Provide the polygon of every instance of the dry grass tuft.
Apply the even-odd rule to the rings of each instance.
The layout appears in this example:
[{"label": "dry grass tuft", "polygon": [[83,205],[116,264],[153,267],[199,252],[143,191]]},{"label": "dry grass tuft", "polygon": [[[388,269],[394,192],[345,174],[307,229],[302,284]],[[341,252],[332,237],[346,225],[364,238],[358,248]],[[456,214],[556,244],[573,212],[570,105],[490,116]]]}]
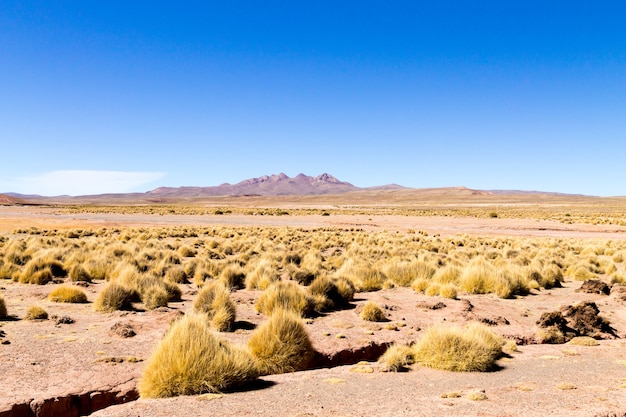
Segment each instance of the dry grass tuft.
[{"label": "dry grass tuft", "polygon": [[463,328],[439,325],[429,328],[424,336],[415,344],[416,361],[422,365],[434,368],[455,371],[487,371],[493,368],[496,360],[502,353],[503,339],[483,325],[477,323],[473,323]]},{"label": "dry grass tuft", "polygon": [[335,280],[326,275],[321,275],[314,279],[309,288],[309,292],[314,301],[316,311],[321,312],[342,308],[347,306],[354,296],[354,288],[347,279],[341,278]]},{"label": "dry grass tuft", "polygon": [[98,295],[94,303],[93,307],[95,311],[104,312],[112,312],[118,310],[132,310],[132,301],[138,298],[138,294],[134,291],[114,282],[108,282],[103,288]]},{"label": "dry grass tuft", "polygon": [[208,393],[217,393],[223,390],[239,387],[257,378],[258,372],[253,359],[247,351],[218,338],[210,328],[205,318],[199,315],[191,314],[174,323],[148,360],[138,386],[141,398],[157,398]]},{"label": "dry grass tuft", "polygon": [[248,347],[256,362],[261,375],[265,375],[283,373],[306,369],[314,353],[313,347],[304,324],[299,316],[291,312],[277,309],[269,319],[253,332],[248,342]]},{"label": "dry grass tuft", "polygon": [[192,306],[193,312],[203,314],[214,329],[218,331],[230,331],[236,319],[236,309],[230,297],[230,293],[227,287],[219,281],[212,281],[205,284],[195,298]]},{"label": "dry grass tuft", "polygon": [[379,359],[378,362],[382,365],[381,370],[384,372],[399,372],[408,370],[409,366],[415,363],[415,351],[411,346],[392,344],[387,350]]},{"label": "dry grass tuft", "polygon": [[52,290],[48,297],[50,301],[56,302],[71,303],[87,303],[87,297],[83,290],[77,287],[70,286],[62,285]]},{"label": "dry grass tuft", "polygon": [[362,312],[361,310],[360,317],[364,320],[374,322],[383,322],[388,321],[387,317],[386,317],[384,312],[377,304],[372,301],[368,301],[363,307]]},{"label": "dry grass tuft", "polygon": [[29,308],[25,316],[26,321],[27,320],[44,320],[48,319],[48,313],[43,308],[39,306],[34,305],[30,307]]},{"label": "dry grass tuft", "polygon": [[591,337],[587,336],[579,336],[571,339],[571,340],[567,343],[571,345],[584,346],[598,346],[600,343],[595,339]]},{"label": "dry grass tuft", "polygon": [[313,301],[299,285],[293,281],[278,281],[266,289],[260,296],[256,304],[256,310],[261,313],[270,316],[275,310],[280,309],[291,311],[301,316],[310,316],[314,308]]},{"label": "dry grass tuft", "polygon": [[70,270],[69,275],[70,281],[76,282],[80,281],[85,282],[91,282],[92,278],[83,265],[79,264],[74,264]]}]

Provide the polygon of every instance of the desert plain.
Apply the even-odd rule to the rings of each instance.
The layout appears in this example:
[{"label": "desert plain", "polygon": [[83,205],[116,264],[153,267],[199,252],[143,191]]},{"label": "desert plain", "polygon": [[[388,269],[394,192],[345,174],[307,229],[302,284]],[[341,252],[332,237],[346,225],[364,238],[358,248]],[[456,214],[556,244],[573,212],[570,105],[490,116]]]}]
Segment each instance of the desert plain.
[{"label": "desert plain", "polygon": [[[0,289],[7,311],[0,321],[0,416],[188,416],[193,415],[380,416],[621,416],[626,415],[626,199],[538,194],[491,194],[458,189],[420,191],[394,190],[359,192],[339,195],[217,198],[179,201],[89,200],[0,205]],[[214,330],[222,341],[243,347],[271,315],[259,307],[259,298],[277,282],[293,282],[313,305],[301,319],[314,351],[306,364],[294,371],[262,374],[240,387],[165,398],[142,398],[139,386],[149,360],[171,327],[193,308],[195,298],[208,283],[228,278],[242,281],[228,288],[237,315],[225,331]],[[433,326],[465,327],[477,322],[501,338],[503,351],[485,371],[453,371],[430,366],[418,355],[395,370],[380,358],[392,346],[417,346]],[[128,284],[136,281],[141,297],[121,309],[97,312],[100,294],[112,282]],[[334,304],[310,288],[319,277],[351,286],[353,293]],[[53,301],[52,292],[67,286],[80,290],[87,298],[79,303]],[[384,316],[375,321],[363,317],[367,303],[378,305]],[[155,296],[144,283],[171,291],[166,299]],[[34,305],[46,311],[47,318],[27,318]],[[471,268],[481,267],[485,275],[471,286]],[[584,314],[573,310],[586,305]]]}]

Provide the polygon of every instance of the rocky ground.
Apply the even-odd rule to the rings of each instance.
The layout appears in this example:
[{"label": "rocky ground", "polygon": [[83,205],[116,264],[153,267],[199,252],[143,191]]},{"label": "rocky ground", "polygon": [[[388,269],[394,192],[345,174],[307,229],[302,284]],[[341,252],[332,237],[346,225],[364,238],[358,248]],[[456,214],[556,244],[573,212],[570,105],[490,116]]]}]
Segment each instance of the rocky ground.
[{"label": "rocky ground", "polygon": [[[594,301],[619,338],[626,336],[626,306],[622,292],[615,291],[610,295],[576,292],[582,283],[570,281],[562,288],[538,291],[523,298],[504,300],[491,295],[462,296],[457,300],[419,295],[407,287],[357,295],[350,308],[310,320],[307,326],[318,354],[316,369],[290,374],[264,377],[247,391],[220,395],[137,401],[136,385],[144,362],[173,320],[189,308],[196,290],[190,285],[185,286],[183,301],[152,311],[94,313],[90,304],[58,304],[47,301],[46,296],[54,285],[35,286],[6,282],[1,283],[12,319],[2,322],[0,416],[85,414],[102,409],[93,415],[103,416],[244,415],[248,414],[333,416],[384,415],[564,415],[579,416],[626,412],[626,343],[618,338],[602,340],[599,346],[585,346],[536,344],[537,322],[542,314],[584,301]],[[393,342],[406,343],[416,340],[425,327],[445,321],[460,324],[475,320],[489,324],[494,331],[520,344],[519,351],[499,360],[499,370],[487,373],[454,373],[415,366],[407,373],[383,373],[375,362],[387,345]],[[235,342],[244,343],[254,327],[265,318],[253,309],[259,292],[242,290],[234,293],[238,315],[237,330],[223,335]],[[373,323],[362,320],[357,313],[368,299],[384,307],[389,322]],[[40,321],[20,320],[33,303],[43,307],[54,317]],[[85,287],[89,299],[93,300],[101,284]],[[486,400],[472,400],[467,397],[478,392],[483,393]]]}]

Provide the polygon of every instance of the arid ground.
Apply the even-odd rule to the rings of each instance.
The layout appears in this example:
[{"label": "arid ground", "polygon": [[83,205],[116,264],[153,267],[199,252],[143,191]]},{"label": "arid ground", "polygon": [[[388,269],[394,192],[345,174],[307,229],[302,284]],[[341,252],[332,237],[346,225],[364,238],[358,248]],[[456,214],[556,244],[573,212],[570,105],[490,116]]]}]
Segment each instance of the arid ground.
[{"label": "arid ground", "polygon": [[[527,293],[501,297],[494,293],[477,294],[459,290],[455,298],[445,297],[407,286],[387,285],[377,291],[358,291],[347,306],[305,320],[307,329],[317,354],[310,370],[261,377],[243,390],[164,399],[138,399],[137,383],[148,358],[173,321],[189,310],[198,291],[197,281],[180,282],[181,299],[151,310],[138,303],[130,311],[95,312],[92,305],[108,281],[96,279],[77,283],[87,296],[88,304],[58,303],[48,300],[49,293],[70,279],[55,279],[44,285],[24,284],[18,279],[0,279],[0,292],[4,297],[9,316],[0,323],[0,416],[43,416],[88,414],[99,416],[279,415],[292,416],[431,416],[454,415],[483,416],[626,416],[626,289],[618,279],[626,273],[620,251],[626,249],[626,231],[618,202],[585,204],[562,200],[532,206],[490,200],[487,205],[473,204],[462,213],[440,205],[418,214],[405,202],[391,210],[354,203],[351,207],[291,200],[262,210],[222,200],[203,213],[200,208],[133,208],[54,206],[0,206],[0,231],[5,247],[16,239],[44,238],[72,243],[95,237],[90,234],[105,230],[121,242],[126,230],[132,230],[127,241],[139,250],[152,239],[132,237],[167,230],[192,230],[196,236],[167,237],[170,247],[197,244],[203,237],[196,232],[209,228],[218,241],[220,230],[253,232],[291,230],[299,236],[322,231],[365,241],[371,236],[380,242],[408,239],[428,246],[432,260],[445,260],[453,249],[468,252],[471,242],[488,257],[524,257],[523,248],[534,247],[526,266],[544,256],[555,256],[565,245],[572,253],[564,254],[561,267],[564,277],[559,287],[532,286]],[[499,359],[495,368],[488,372],[450,372],[413,364],[407,372],[384,372],[377,359],[393,343],[410,344],[419,339],[430,326],[438,324],[462,325],[478,321],[517,346]],[[542,315],[584,302],[594,302],[614,334],[596,334],[597,343],[582,345],[567,343],[544,343],[537,323]],[[238,311],[234,331],[222,333],[224,339],[243,344],[266,317],[254,308],[262,290],[241,288],[230,293]],[[569,262],[588,261],[598,266],[593,278],[608,284],[610,291],[579,291],[584,281],[568,275]],[[363,243],[354,250],[346,237],[345,246],[319,247],[323,259],[341,263],[343,258],[369,248]],[[385,311],[386,322],[369,322],[358,315],[367,301],[373,301]],[[25,320],[26,313],[32,305],[41,305],[49,314],[48,320]],[[376,265],[383,265],[396,249],[392,244],[377,255]],[[216,207],[231,207],[231,212],[216,214]]]}]

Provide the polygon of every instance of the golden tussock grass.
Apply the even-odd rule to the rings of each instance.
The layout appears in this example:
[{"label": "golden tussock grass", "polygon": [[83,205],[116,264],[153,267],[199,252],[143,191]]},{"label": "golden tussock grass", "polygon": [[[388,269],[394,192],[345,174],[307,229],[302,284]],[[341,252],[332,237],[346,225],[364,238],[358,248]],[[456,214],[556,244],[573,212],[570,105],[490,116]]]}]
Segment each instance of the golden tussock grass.
[{"label": "golden tussock grass", "polygon": [[595,339],[591,337],[587,336],[579,336],[572,338],[568,343],[569,345],[586,346],[598,346],[600,343]]},{"label": "golden tussock grass", "polygon": [[69,303],[87,303],[87,297],[83,290],[77,287],[69,286],[65,285],[61,285],[51,291],[48,297],[50,301],[56,302]]},{"label": "golden tussock grass", "polygon": [[157,398],[208,393],[214,393],[243,386],[258,377],[259,373],[254,361],[248,351],[219,338],[211,329],[205,317],[194,314],[189,314],[175,322],[160,342],[147,362],[138,385],[141,398]]},{"label": "golden tussock grass", "polygon": [[245,279],[246,275],[244,270],[239,263],[231,263],[226,266],[222,271],[218,279],[228,287],[232,289],[241,289],[245,288]]},{"label": "golden tussock grass", "polygon": [[379,359],[378,362],[381,366],[381,370],[384,372],[399,372],[408,370],[410,366],[415,363],[415,351],[412,346],[392,344]]},{"label": "golden tussock grass", "polygon": [[79,264],[74,264],[70,269],[68,276],[70,281],[77,282],[79,281],[84,282],[91,282],[92,278],[83,265]]},{"label": "golden tussock grass", "polygon": [[245,282],[245,287],[250,290],[255,289],[264,290],[272,283],[280,279],[277,269],[275,267],[269,259],[261,259],[254,269],[246,275]]},{"label": "golden tussock grass", "polygon": [[45,309],[39,306],[34,305],[30,307],[29,308],[25,316],[25,320],[44,320],[48,319],[48,314]]},{"label": "golden tussock grass", "polygon": [[365,302],[365,304],[359,316],[364,320],[374,322],[383,322],[388,320],[383,311],[377,304],[372,301]]},{"label": "golden tussock grass", "polygon": [[136,291],[127,288],[115,282],[108,282],[102,289],[97,296],[93,306],[94,310],[100,312],[112,312],[118,310],[132,310],[132,302],[138,298]]},{"label": "golden tussock grass", "polygon": [[283,373],[306,369],[314,353],[313,347],[304,323],[299,316],[291,312],[283,310],[276,310],[268,320],[262,324],[253,332],[248,341],[248,347],[262,375]]},{"label": "golden tussock grass", "polygon": [[309,316],[313,313],[314,307],[314,301],[298,284],[293,281],[279,281],[272,284],[262,293],[257,301],[255,308],[259,312],[269,316],[277,309],[281,309],[291,311],[301,316]]},{"label": "golden tussock grass", "polygon": [[192,308],[194,312],[203,314],[208,320],[212,328],[218,331],[230,331],[235,323],[236,315],[236,308],[230,297],[230,292],[226,286],[220,281],[210,281],[203,286],[193,301]]},{"label": "golden tussock grass", "polygon": [[323,312],[346,307],[353,298],[355,292],[355,288],[351,281],[343,277],[334,279],[327,275],[321,275],[314,279],[308,289],[310,295],[314,303],[314,307],[317,312]]},{"label": "golden tussock grass", "polygon": [[494,292],[496,280],[496,270],[490,263],[483,258],[475,258],[464,268],[461,274],[459,288],[466,292],[473,294],[485,294]]},{"label": "golden tussock grass", "polygon": [[473,323],[463,328],[439,325],[429,328],[424,335],[414,346],[416,362],[424,366],[439,369],[454,371],[487,371],[493,368],[497,359],[502,353],[503,339],[481,324]]}]

